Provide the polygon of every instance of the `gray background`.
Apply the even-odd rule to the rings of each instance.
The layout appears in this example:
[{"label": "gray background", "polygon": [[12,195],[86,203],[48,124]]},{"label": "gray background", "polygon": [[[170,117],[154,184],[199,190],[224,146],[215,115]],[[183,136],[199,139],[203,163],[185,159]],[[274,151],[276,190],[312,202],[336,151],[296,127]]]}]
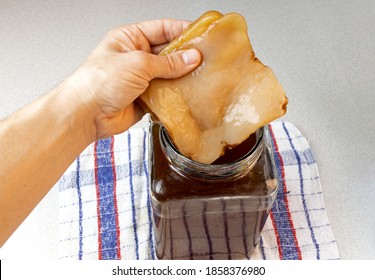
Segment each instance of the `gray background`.
[{"label": "gray background", "polygon": [[[82,63],[106,32],[117,25],[164,17],[180,18],[193,20],[207,10],[215,9],[224,13],[234,11],[243,15],[248,21],[250,38],[257,56],[266,64],[271,66],[287,93],[290,101],[288,114],[283,118],[294,123],[308,139],[318,164],[327,212],[338,244],[340,254],[343,259],[375,259],[375,193],[374,111],[375,35],[375,1],[181,1],[132,1],[116,0],[100,1],[96,0],[84,1],[0,0],[0,118],[6,117],[18,108],[30,102],[56,85],[71,73]],[[2,257],[56,258],[58,239],[58,213],[57,187],[53,189],[0,251]]]}]

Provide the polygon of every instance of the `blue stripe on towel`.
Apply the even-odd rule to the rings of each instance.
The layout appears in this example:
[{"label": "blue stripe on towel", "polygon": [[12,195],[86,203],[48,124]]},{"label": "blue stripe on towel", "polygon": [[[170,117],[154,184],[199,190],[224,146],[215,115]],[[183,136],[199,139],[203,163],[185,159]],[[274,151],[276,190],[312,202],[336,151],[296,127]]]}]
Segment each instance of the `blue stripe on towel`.
[{"label": "blue stripe on towel", "polygon": [[77,158],[76,178],[76,182],[78,201],[79,219],[78,218],[79,226],[79,244],[78,259],[81,260],[82,260],[83,248],[83,230],[82,221],[83,217],[82,204],[81,190],[80,181],[80,157]]},{"label": "blue stripe on towel", "polygon": [[228,232],[228,220],[226,212],[226,201],[223,199],[221,199],[222,205],[222,209],[224,225],[224,233],[225,239],[228,255],[228,259],[231,260],[232,258],[231,253],[230,240]]},{"label": "blue stripe on towel", "polygon": [[174,259],[174,242],[173,231],[172,229],[173,227],[171,219],[168,224],[169,229],[170,247],[170,258],[173,259]]},{"label": "blue stripe on towel", "polygon": [[296,154],[297,154],[300,160],[300,164],[306,164],[310,165],[315,163],[312,153],[310,149],[308,149],[303,151],[289,150],[279,151],[282,158],[283,158],[283,162],[284,166],[295,165],[299,164],[298,163]]},{"label": "blue stripe on towel", "polygon": [[153,238],[153,225],[152,221],[151,204],[151,200],[149,187],[149,174],[146,161],[146,153],[148,145],[147,144],[147,134],[146,130],[144,130],[143,141],[143,166],[146,179],[147,202],[148,224],[149,222],[149,239],[151,254],[151,259],[155,259],[156,258],[155,254]]},{"label": "blue stripe on towel", "polygon": [[205,233],[207,239],[209,250],[209,257],[211,261],[213,258],[213,247],[211,237],[209,231],[207,220],[207,203],[208,202],[204,201],[203,206],[203,222]]},{"label": "blue stripe on towel", "polygon": [[260,236],[259,245],[263,260],[264,260],[268,259],[266,257],[264,245],[263,238],[264,237]]},{"label": "blue stripe on towel", "polygon": [[184,227],[185,227],[188,239],[189,258],[192,260],[194,256],[193,254],[192,245],[192,240],[187,219],[186,204],[186,202],[184,202],[183,207],[183,219]]},{"label": "blue stripe on towel", "polygon": [[320,257],[320,251],[319,244],[317,243],[313,228],[312,227],[308,208],[307,207],[304,191],[304,184],[303,180],[304,180],[302,172],[301,161],[299,154],[296,150],[293,143],[288,130],[285,125],[285,122],[282,122],[283,127],[287,135],[288,139],[293,151],[294,151],[295,155],[298,165],[298,169],[300,180],[301,197],[308,226],[311,233],[311,237],[314,245],[316,249],[316,256],[319,261]]},{"label": "blue stripe on towel", "polygon": [[117,233],[114,229],[116,228],[116,213],[114,203],[114,178],[111,155],[111,144],[112,138],[106,138],[108,139],[103,139],[97,142],[96,154],[97,164],[97,174],[99,193],[100,217],[100,233],[102,259],[112,260],[117,258],[117,242],[118,238]]},{"label": "blue stripe on towel", "polygon": [[[290,225],[287,208],[285,203],[283,187],[281,183],[284,179],[282,175],[282,168],[280,160],[278,156],[277,157],[278,151],[276,148],[274,143],[272,142],[273,149],[275,162],[277,169],[278,174],[278,178],[280,185],[277,194],[275,203],[272,208],[272,210],[277,230],[281,228],[284,230],[278,230],[280,240],[280,244],[284,259],[299,259],[297,248],[295,247],[295,243],[293,231]],[[274,135],[271,136],[274,138]]]},{"label": "blue stripe on towel", "polygon": [[134,191],[133,180],[132,167],[131,148],[131,135],[132,134],[128,133],[128,150],[129,170],[129,177],[130,187],[131,197],[132,217],[133,227],[134,233],[135,251],[136,255],[136,259],[139,260],[139,245],[137,227],[136,211],[135,200]]},{"label": "blue stripe on towel", "polygon": [[246,228],[248,228],[248,226],[246,223],[246,212],[244,208],[244,201],[242,198],[240,202],[242,217],[242,234],[244,249],[245,255],[247,259],[251,259],[250,258],[248,250],[247,241]]}]

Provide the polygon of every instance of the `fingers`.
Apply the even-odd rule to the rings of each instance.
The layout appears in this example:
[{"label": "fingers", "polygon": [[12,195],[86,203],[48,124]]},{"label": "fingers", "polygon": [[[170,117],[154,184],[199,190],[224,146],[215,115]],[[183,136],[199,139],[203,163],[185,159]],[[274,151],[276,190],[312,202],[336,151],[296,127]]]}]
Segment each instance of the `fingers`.
[{"label": "fingers", "polygon": [[161,50],[165,48],[165,47],[169,45],[169,43],[166,43],[162,44],[154,46],[151,47],[151,52],[154,54],[159,54]]},{"label": "fingers", "polygon": [[152,55],[151,63],[150,76],[153,78],[163,78],[165,79],[181,77],[194,69],[198,66],[201,60],[201,55],[199,51],[195,49],[191,49],[184,51],[180,51],[164,56]]},{"label": "fingers", "polygon": [[128,52],[136,50],[141,50],[150,53],[158,53],[162,49],[161,45],[168,43],[180,35],[184,29],[191,23],[188,21],[172,19],[161,19],[159,20],[148,21],[135,24],[123,25],[112,30],[108,33],[94,51],[93,54],[101,54],[111,52]]},{"label": "fingers", "polygon": [[[171,41],[180,35],[186,26],[190,24],[190,21],[179,20],[173,19],[161,19],[157,20],[142,22],[135,25],[146,38],[151,46],[163,44]],[[126,28],[129,26],[123,26],[122,28]]]}]

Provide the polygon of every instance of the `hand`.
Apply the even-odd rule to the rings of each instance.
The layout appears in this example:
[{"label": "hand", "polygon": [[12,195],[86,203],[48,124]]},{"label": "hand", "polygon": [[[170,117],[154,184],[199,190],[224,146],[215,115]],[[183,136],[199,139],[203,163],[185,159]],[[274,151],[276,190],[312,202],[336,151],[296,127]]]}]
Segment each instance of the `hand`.
[{"label": "hand", "polygon": [[201,57],[197,50],[180,51],[166,56],[155,55],[169,42],[180,35],[189,22],[170,19],[163,19],[122,26],[110,31],[88,58],[86,62],[68,79],[73,82],[75,90],[94,123],[96,140],[123,132],[140,119],[141,115],[137,114],[137,110],[133,101],[144,92],[153,78],[176,78],[188,73],[199,65]]},{"label": "hand", "polygon": [[200,63],[200,53],[195,50],[179,52],[166,56],[155,55],[164,45],[179,35],[188,22],[173,20],[159,20],[120,27],[111,31],[76,72],[54,89],[0,122],[0,248],[9,237],[56,182],[77,156],[93,141],[119,133],[130,127],[137,119],[134,101],[147,88],[149,81],[155,78],[176,78],[185,74],[194,69]]}]

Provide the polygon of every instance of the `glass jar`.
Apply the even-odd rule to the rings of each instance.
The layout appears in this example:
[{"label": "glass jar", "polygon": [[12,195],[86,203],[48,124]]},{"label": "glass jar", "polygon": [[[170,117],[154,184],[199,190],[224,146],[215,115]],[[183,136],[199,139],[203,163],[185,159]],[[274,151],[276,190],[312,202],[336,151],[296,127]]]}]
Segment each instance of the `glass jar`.
[{"label": "glass jar", "polygon": [[278,187],[277,172],[275,167],[270,137],[267,127],[261,128],[241,144],[231,150],[212,164],[203,164],[189,159],[181,154],[173,144],[164,128],[157,123],[153,123],[151,127],[152,134],[151,141],[152,162],[151,179],[151,199],[154,222],[154,230],[156,254],[159,259],[248,259],[258,242],[264,225],[275,199]]}]

